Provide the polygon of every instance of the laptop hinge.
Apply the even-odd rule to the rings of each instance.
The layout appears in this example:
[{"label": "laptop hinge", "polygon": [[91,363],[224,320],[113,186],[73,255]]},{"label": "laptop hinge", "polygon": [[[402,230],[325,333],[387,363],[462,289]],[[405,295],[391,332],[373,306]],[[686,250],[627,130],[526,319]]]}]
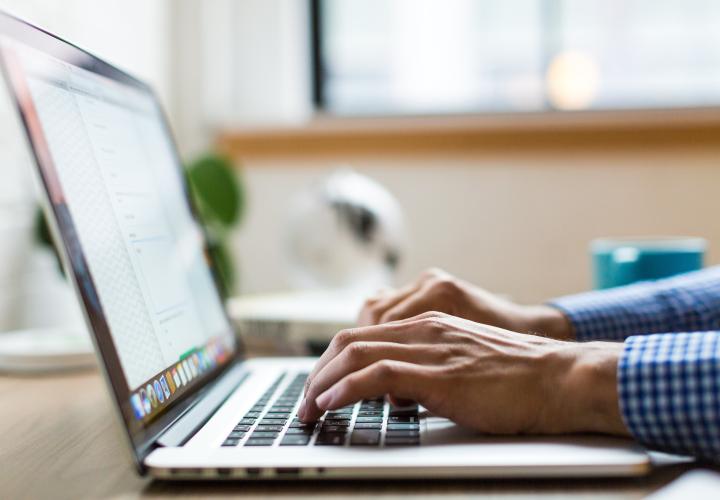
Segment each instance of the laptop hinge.
[{"label": "laptop hinge", "polygon": [[243,363],[238,363],[212,385],[197,403],[176,420],[158,437],[154,444],[161,447],[174,447],[181,446],[191,438],[201,426],[205,424],[217,410],[240,385],[248,378],[249,374]]}]

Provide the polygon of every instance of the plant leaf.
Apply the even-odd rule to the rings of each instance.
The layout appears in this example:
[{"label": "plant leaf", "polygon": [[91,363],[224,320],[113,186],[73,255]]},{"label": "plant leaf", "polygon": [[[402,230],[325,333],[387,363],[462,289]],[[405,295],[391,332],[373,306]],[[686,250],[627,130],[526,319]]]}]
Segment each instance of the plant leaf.
[{"label": "plant leaf", "polygon": [[225,229],[229,229],[238,222],[244,203],[244,194],[234,173],[232,163],[227,159],[218,155],[209,154],[192,163],[187,170],[188,179],[200,211],[205,223],[218,223]]}]

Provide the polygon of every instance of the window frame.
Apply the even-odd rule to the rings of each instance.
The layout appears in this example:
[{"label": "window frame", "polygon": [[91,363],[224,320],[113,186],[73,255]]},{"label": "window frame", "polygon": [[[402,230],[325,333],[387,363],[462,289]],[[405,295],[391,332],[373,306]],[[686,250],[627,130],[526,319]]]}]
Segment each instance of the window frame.
[{"label": "window frame", "polygon": [[[415,118],[419,119],[428,124],[445,121],[449,117],[457,117],[461,120],[474,117],[487,124],[505,122],[504,117],[510,117],[515,123],[534,125],[538,118],[548,117],[552,123],[557,123],[558,116],[570,115],[567,121],[573,124],[579,116],[582,125],[594,127],[598,124],[602,127],[624,126],[626,118],[630,118],[642,125],[648,125],[652,128],[658,128],[657,116],[663,114],[663,119],[673,127],[676,122],[682,126],[694,125],[720,124],[720,104],[714,105],[685,107],[677,106],[651,107],[594,108],[579,110],[565,110],[557,108],[551,103],[547,103],[544,109],[533,111],[495,111],[471,110],[461,113],[385,113],[353,115],[334,112],[327,107],[324,78],[325,72],[323,58],[325,43],[322,27],[323,19],[322,0],[308,0],[310,28],[311,99],[316,115],[322,123],[335,120],[344,122],[373,120],[379,125]],[[563,124],[564,118],[559,118],[559,122]],[[716,118],[712,112],[718,113]]]}]

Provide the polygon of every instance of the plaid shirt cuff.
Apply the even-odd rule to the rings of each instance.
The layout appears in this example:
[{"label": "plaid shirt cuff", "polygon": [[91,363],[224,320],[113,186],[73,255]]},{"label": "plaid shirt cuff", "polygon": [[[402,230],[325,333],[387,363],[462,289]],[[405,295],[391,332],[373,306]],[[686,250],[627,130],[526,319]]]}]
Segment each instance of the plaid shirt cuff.
[{"label": "plaid shirt cuff", "polygon": [[623,340],[630,336],[669,332],[686,332],[720,330],[720,266],[667,279],[581,294],[555,299],[549,303],[563,312],[573,324],[577,340]]},{"label": "plaid shirt cuff", "polygon": [[668,305],[658,297],[654,290],[646,282],[641,284],[600,291],[589,292],[556,299],[548,304],[562,311],[573,324],[577,341],[606,340],[623,340],[630,335],[639,334],[659,333],[668,331],[667,325],[670,321]]},{"label": "plaid shirt cuff", "polygon": [[677,453],[694,455],[717,460],[720,456],[720,332],[704,332],[659,334],[629,337],[625,342],[623,354],[618,364],[618,387],[622,417],[631,434],[645,446]]}]

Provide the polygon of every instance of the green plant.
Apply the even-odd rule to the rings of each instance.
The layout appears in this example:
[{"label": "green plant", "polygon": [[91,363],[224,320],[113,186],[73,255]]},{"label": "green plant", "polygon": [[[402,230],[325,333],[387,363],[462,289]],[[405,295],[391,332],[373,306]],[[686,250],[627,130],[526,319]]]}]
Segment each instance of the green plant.
[{"label": "green plant", "polygon": [[207,233],[209,251],[217,267],[222,289],[225,295],[229,296],[233,291],[236,279],[236,269],[228,245],[228,237],[233,228],[240,222],[245,206],[245,194],[233,169],[232,162],[226,157],[211,153],[202,156],[188,165],[186,169],[187,178],[198,213]]},{"label": "green plant", "polygon": [[[205,229],[208,240],[208,250],[216,266],[222,292],[226,297],[232,294],[236,281],[237,271],[228,244],[229,235],[241,220],[245,205],[245,193],[235,173],[231,160],[215,153],[207,153],[186,166],[185,173],[199,218]],[[38,210],[35,222],[35,239],[42,246],[49,247],[57,254],[43,211]]]}]

